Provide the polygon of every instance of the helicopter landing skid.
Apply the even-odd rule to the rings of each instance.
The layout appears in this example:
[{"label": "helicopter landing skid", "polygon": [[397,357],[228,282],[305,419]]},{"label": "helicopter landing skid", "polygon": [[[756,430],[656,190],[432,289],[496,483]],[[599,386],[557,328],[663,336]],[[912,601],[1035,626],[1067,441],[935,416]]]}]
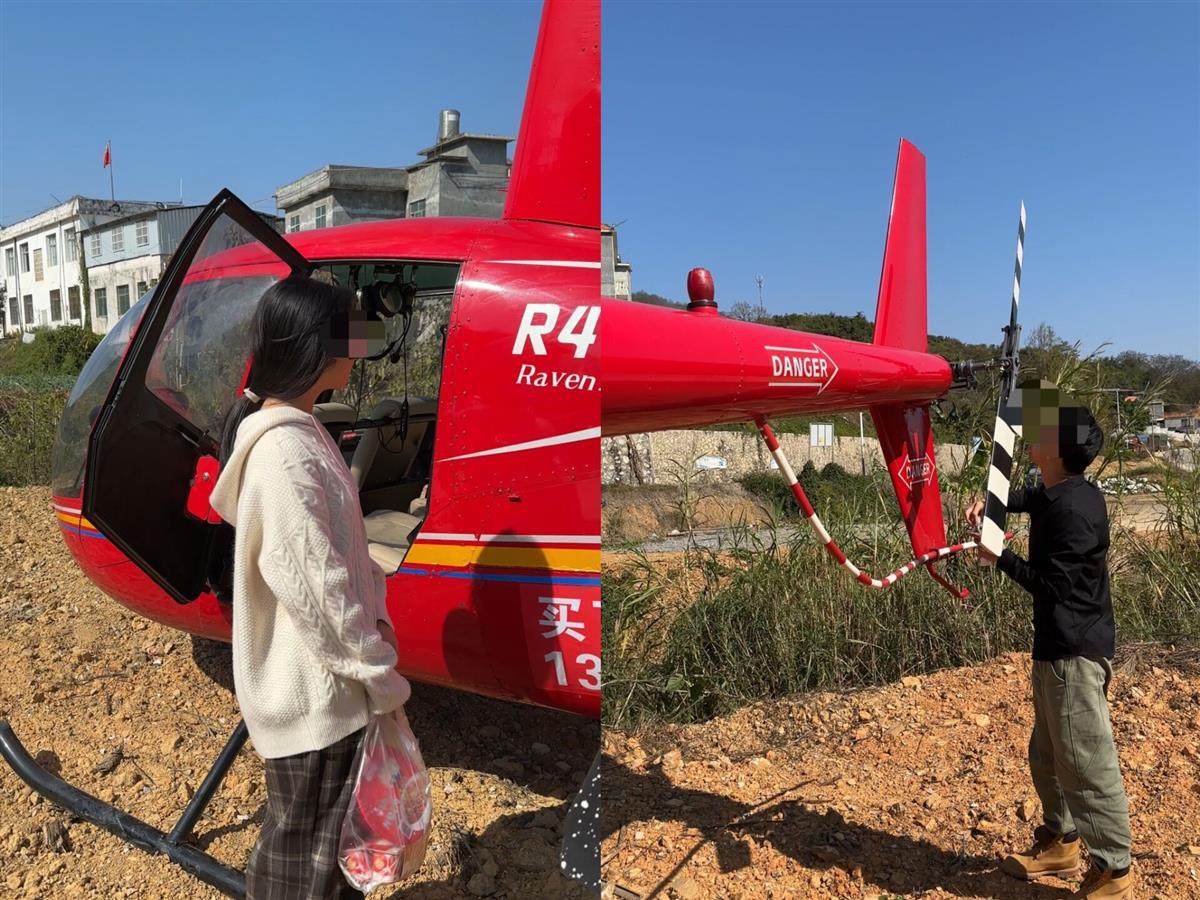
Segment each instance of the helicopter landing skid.
[{"label": "helicopter landing skid", "polygon": [[245,722],[240,722],[170,833],[165,833],[66,782],[39,765],[18,739],[6,719],[0,719],[0,755],[27,785],[65,810],[102,828],[146,852],[161,854],[203,882],[232,897],[245,897],[246,884],[244,873],[219,861],[212,856],[185,842],[247,739]]}]

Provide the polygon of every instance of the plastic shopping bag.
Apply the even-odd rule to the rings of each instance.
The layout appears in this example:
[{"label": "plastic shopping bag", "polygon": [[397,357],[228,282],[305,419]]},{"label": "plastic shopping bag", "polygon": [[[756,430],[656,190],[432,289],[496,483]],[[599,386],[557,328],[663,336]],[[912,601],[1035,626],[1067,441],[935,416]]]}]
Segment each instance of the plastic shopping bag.
[{"label": "plastic shopping bag", "polygon": [[353,796],[344,820],[339,843],[339,866],[350,885],[364,892],[411,876],[420,868],[425,854],[432,811],[430,779],[402,706],[393,713],[373,717],[367,726],[356,767]]}]

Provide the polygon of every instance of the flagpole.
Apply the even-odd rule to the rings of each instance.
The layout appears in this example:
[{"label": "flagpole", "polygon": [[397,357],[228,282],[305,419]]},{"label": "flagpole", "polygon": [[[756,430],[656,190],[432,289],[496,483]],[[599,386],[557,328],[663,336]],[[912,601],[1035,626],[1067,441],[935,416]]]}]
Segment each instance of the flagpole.
[{"label": "flagpole", "polygon": [[110,171],[110,200],[115,203],[115,192],[113,176],[113,166],[111,156],[111,141],[107,141],[108,149],[108,154],[109,162],[108,167]]}]

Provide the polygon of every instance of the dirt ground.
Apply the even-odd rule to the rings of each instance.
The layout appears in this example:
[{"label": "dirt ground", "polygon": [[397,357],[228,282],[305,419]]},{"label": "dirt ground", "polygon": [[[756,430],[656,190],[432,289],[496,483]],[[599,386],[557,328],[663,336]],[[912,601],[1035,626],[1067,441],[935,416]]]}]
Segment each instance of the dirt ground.
[{"label": "dirt ground", "polygon": [[[106,597],[82,577],[58,534],[47,489],[0,489],[0,717],[7,718],[28,750],[68,781],[163,830],[169,830],[238,721],[226,649],[141,619]],[[423,872],[402,886],[375,892],[372,898],[587,897],[557,875],[558,849],[566,803],[593,759],[598,738],[598,724],[570,716],[416,684],[407,711],[433,777],[434,825]],[[199,900],[220,895],[160,857],[141,852],[91,824],[73,818],[29,790],[7,766],[0,766],[0,896],[18,898],[184,898]],[[257,837],[265,796],[261,759],[249,748],[243,751],[197,827],[194,843],[225,863],[242,868]],[[114,760],[117,747],[121,758],[107,775],[97,770]]]},{"label": "dirt ground", "polygon": [[[1041,812],[1027,774],[1025,751],[1032,720],[1028,655],[1012,654],[983,665],[910,678],[889,687],[844,694],[820,693],[755,705],[702,725],[663,727],[639,734],[605,733],[603,872],[621,896],[692,898],[878,897],[1048,898],[1069,896],[1070,882],[1055,880],[1033,886],[1011,880],[996,869],[1007,848],[1026,844]],[[1114,728],[1129,795],[1140,898],[1200,898],[1200,653],[1174,655],[1153,648],[1120,667],[1110,695]]]}]

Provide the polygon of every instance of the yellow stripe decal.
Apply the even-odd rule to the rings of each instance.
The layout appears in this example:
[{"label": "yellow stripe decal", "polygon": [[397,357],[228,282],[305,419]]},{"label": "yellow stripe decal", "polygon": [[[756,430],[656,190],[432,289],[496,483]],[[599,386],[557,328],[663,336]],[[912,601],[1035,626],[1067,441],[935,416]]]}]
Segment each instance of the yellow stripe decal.
[{"label": "yellow stripe decal", "polygon": [[599,549],[578,549],[465,545],[426,544],[419,541],[412,546],[404,560],[405,565],[426,564],[463,568],[474,565],[486,566],[573,571],[599,572],[601,557]]},{"label": "yellow stripe decal", "polygon": [[56,515],[59,520],[72,526],[99,532],[97,528],[84,517],[77,513],[66,513],[56,509]]}]

